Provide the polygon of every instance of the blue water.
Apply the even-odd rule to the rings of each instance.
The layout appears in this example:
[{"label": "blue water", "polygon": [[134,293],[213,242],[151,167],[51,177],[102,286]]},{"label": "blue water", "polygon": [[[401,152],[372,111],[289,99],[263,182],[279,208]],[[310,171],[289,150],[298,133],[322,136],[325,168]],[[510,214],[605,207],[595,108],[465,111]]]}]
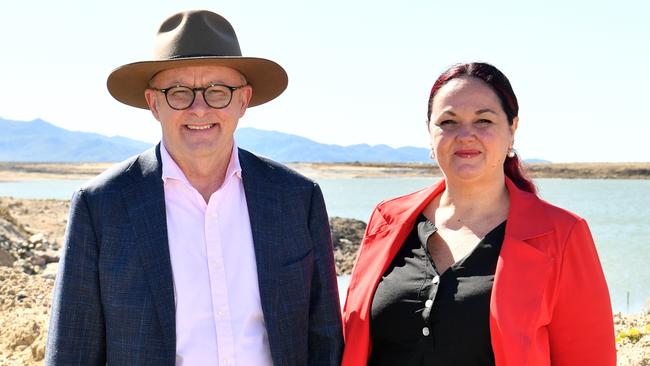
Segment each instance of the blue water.
[{"label": "blue water", "polygon": [[0,182],[0,196],[11,196],[16,198],[37,199],[71,199],[73,192],[86,182],[83,180],[33,180],[35,181],[11,182]]},{"label": "blue water", "polygon": [[[541,197],[554,204],[572,211],[587,219],[596,243],[610,290],[614,311],[637,312],[641,310],[646,299],[650,299],[650,237],[650,180],[603,180],[581,179],[537,179]],[[367,221],[373,208],[379,201],[414,191],[434,183],[439,178],[357,178],[353,179],[319,179],[324,194],[329,214],[333,216],[351,217]],[[43,198],[70,199],[75,189],[82,185],[84,181],[74,180],[51,180],[47,181],[12,182],[0,182],[0,196],[11,196],[23,198]],[[347,285],[348,277],[340,277],[343,295]]]}]

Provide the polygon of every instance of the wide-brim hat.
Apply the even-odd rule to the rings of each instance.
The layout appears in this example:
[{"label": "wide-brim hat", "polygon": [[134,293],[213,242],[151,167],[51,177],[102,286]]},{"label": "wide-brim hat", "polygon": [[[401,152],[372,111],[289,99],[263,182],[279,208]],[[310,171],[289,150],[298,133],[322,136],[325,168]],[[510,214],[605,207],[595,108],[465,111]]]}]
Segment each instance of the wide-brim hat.
[{"label": "wide-brim hat", "polygon": [[174,14],[163,22],[156,35],[153,60],[125,64],[112,71],[107,80],[107,87],[113,97],[124,104],[145,109],[149,108],[144,95],[153,76],[166,69],[189,66],[205,66],[209,65],[229,67],[238,71],[246,78],[247,84],[252,86],[253,92],[249,107],[265,103],[279,96],[287,88],[288,80],[286,72],[280,65],[268,59],[253,57],[242,57],[238,40],[232,25],[222,16],[206,10],[196,10]]}]

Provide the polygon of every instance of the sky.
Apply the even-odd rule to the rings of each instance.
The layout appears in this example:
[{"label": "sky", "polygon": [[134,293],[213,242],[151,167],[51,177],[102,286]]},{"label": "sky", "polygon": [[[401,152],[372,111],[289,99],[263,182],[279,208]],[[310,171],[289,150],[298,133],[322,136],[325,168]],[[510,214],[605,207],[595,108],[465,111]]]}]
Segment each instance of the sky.
[{"label": "sky", "polygon": [[515,147],[524,159],[536,158],[559,162],[650,162],[650,112],[650,71],[650,2],[642,0],[592,1],[549,0],[545,1],[330,0],[324,1],[255,0],[223,1],[160,0],[130,1],[25,0],[0,4],[0,83],[0,117],[12,120],[42,119],[66,129],[124,136],[153,143],[160,139],[160,127],[149,111],[132,108],[113,100],[106,88],[106,78],[114,68],[131,62],[150,60],[154,36],[161,22],[170,14],[189,9],[208,9],[223,15],[235,27],[244,56],[264,57],[276,61],[285,68],[289,76],[288,90],[274,101],[248,110],[239,125],[300,135],[322,143],[348,145],[361,143],[429,147],[429,137],[425,122],[429,89],[439,74],[454,63],[477,61],[493,63],[509,77],[521,106]]}]

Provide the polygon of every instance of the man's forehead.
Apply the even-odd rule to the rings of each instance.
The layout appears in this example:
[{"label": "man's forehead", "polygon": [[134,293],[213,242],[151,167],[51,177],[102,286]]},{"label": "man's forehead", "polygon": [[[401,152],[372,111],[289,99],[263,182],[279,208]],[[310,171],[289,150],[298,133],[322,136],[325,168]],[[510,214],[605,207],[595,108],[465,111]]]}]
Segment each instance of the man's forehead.
[{"label": "man's forehead", "polygon": [[176,67],[163,70],[154,75],[151,80],[153,81],[162,80],[166,81],[183,80],[187,80],[191,81],[196,80],[225,81],[238,81],[245,77],[237,70],[229,67],[223,66],[207,65],[209,66],[192,66]]}]

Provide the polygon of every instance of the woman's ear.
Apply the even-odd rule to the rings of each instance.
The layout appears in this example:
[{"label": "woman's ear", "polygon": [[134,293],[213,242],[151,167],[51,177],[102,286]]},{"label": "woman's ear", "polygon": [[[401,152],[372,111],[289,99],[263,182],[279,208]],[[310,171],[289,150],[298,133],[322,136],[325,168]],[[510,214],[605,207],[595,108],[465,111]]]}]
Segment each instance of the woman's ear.
[{"label": "woman's ear", "polygon": [[518,116],[517,116],[513,118],[513,122],[511,126],[510,125],[511,133],[514,135],[518,127]]}]

